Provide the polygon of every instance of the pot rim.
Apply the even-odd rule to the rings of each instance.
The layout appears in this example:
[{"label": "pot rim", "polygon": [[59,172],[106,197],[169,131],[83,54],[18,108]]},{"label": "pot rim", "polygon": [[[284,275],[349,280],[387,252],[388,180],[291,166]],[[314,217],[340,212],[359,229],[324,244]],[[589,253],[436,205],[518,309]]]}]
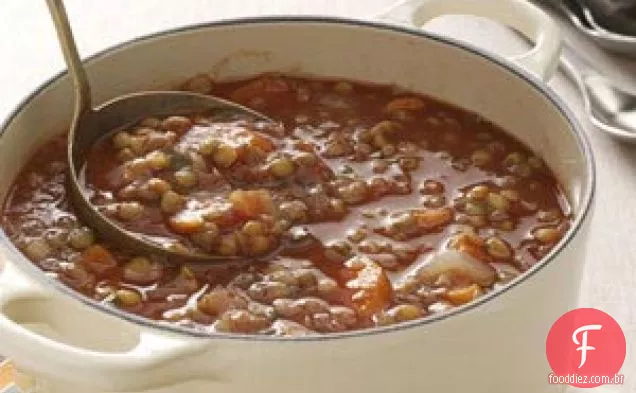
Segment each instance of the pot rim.
[{"label": "pot rim", "polygon": [[[518,277],[500,288],[464,305],[442,313],[411,321],[403,322],[393,325],[336,333],[289,337],[249,334],[221,333],[202,331],[141,317],[96,301],[68,287],[58,280],[47,278],[43,271],[25,257],[9,239],[4,230],[0,226],[0,245],[5,244],[14,259],[10,259],[11,263],[19,263],[21,268],[27,269],[31,279],[32,272],[35,280],[60,292],[88,306],[110,315],[141,326],[146,329],[156,329],[164,333],[181,334],[191,337],[234,340],[300,342],[333,340],[374,335],[401,331],[427,325],[469,312],[529,280],[556,258],[577,234],[590,213],[595,192],[596,178],[595,159],[587,136],[571,111],[548,85],[521,67],[495,53],[489,52],[474,45],[453,38],[411,27],[392,24],[386,22],[334,16],[306,15],[284,15],[231,18],[217,21],[196,23],[143,35],[107,48],[83,60],[86,64],[104,58],[119,50],[126,49],[137,44],[197,30],[238,25],[271,25],[289,23],[309,23],[343,25],[383,30],[418,38],[432,40],[442,44],[455,47],[479,56],[493,63],[523,80],[531,87],[542,94],[557,109],[570,125],[578,146],[585,158],[587,185],[584,191],[579,214],[566,234],[544,258]],[[9,126],[19,114],[34,98],[68,73],[64,70],[51,77],[21,100],[0,125],[0,142]]]}]

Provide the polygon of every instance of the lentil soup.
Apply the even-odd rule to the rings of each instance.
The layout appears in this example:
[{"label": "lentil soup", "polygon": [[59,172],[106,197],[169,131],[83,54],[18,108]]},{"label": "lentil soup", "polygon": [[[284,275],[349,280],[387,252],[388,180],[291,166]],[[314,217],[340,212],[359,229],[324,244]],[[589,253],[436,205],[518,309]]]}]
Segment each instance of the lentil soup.
[{"label": "lentil soup", "polygon": [[553,175],[540,158],[495,125],[477,115],[400,88],[341,80],[328,80],[269,75],[233,82],[216,82],[201,74],[183,84],[186,90],[228,98],[262,112],[280,123],[268,124],[234,116],[219,117],[205,113],[144,119],[135,125],[108,135],[88,156],[86,182],[93,203],[126,228],[157,238],[167,247],[185,248],[237,258],[224,265],[187,264],[134,253],[99,238],[75,216],[66,194],[65,134],[44,144],[18,176],[2,210],[2,227],[30,260],[48,274],[87,296],[134,314],[207,332],[232,332],[291,336],[337,332],[386,325],[439,313],[471,301],[517,277],[540,260],[563,237],[571,221],[569,205]]}]

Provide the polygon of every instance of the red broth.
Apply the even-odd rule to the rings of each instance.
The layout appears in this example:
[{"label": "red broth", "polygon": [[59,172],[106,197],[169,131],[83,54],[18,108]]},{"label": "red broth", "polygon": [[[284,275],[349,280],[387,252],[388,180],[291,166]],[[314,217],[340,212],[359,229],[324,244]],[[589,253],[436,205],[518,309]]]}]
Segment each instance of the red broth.
[{"label": "red broth", "polygon": [[[187,89],[228,98],[256,109],[281,123],[270,125],[239,117],[219,117],[213,114],[148,118],[101,141],[88,156],[87,181],[95,204],[126,228],[157,237],[168,247],[187,248],[240,259],[224,266],[189,265],[131,252],[102,240],[76,218],[65,193],[65,136],[56,137],[41,148],[17,178],[2,212],[2,226],[29,259],[49,274],[87,296],[135,314],[204,331],[284,335],[322,334],[392,324],[440,313],[473,300],[517,277],[542,258],[562,238],[571,221],[569,206],[552,172],[534,153],[486,119],[428,97],[392,87],[340,80],[324,80],[272,75],[219,84],[200,74],[183,85]],[[428,259],[441,251],[445,258]]]}]

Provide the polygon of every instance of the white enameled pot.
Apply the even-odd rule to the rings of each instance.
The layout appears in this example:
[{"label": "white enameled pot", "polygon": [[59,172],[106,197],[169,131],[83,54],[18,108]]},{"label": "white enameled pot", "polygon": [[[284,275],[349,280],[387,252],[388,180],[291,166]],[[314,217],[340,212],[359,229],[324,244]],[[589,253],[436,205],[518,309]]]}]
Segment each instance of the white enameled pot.
[{"label": "white enameled pot", "polygon": [[[220,335],[203,337],[131,316],[92,302],[49,279],[17,251],[2,232],[0,238],[0,351],[25,371],[36,376],[48,392],[78,393],[115,392],[191,393],[226,392],[423,392],[520,393],[561,391],[559,387],[548,385],[544,344],[549,327],[562,314],[575,306],[582,267],[586,229],[595,185],[592,153],[577,123],[543,81],[553,73],[560,49],[558,29],[539,9],[522,0],[410,0],[387,11],[379,18],[393,23],[359,21],[321,17],[299,17],[242,19],[204,24],[154,35],[118,46],[88,60],[88,68],[97,102],[132,91],[162,88],[200,72],[209,72],[217,79],[237,78],[273,71],[344,78],[394,84],[419,91],[476,112],[498,124],[534,149],[555,171],[572,204],[575,221],[567,235],[542,262],[503,289],[449,313],[391,327],[324,336],[293,339]],[[4,199],[19,169],[42,142],[69,124],[73,91],[65,74],[46,83],[19,106],[0,131],[0,201]],[[532,38],[536,45],[531,51],[515,59],[506,59],[415,28],[431,18],[446,13],[476,14],[505,22]]]}]

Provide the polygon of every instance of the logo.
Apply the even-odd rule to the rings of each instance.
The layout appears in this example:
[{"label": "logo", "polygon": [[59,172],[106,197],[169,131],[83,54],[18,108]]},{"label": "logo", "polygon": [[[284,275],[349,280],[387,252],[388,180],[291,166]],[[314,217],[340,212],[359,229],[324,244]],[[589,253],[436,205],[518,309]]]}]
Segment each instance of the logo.
[{"label": "logo", "polygon": [[[587,350],[594,350],[595,348],[587,345],[588,341],[588,330],[600,330],[602,327],[602,325],[587,325],[579,328],[575,330],[572,336],[572,339],[575,344],[581,344],[581,346],[577,348],[577,351],[581,351],[581,362],[578,368],[582,368],[586,362],[587,356]],[[577,336],[581,331],[583,339],[581,343],[578,341]]]},{"label": "logo", "polygon": [[626,354],[626,342],[624,333],[618,323],[605,312],[591,308],[582,308],[573,310],[565,314],[556,321],[550,330],[546,342],[546,353],[548,361],[554,373],[550,377],[550,381],[560,380],[573,386],[587,388],[599,386],[608,383],[613,383],[624,362]]}]

